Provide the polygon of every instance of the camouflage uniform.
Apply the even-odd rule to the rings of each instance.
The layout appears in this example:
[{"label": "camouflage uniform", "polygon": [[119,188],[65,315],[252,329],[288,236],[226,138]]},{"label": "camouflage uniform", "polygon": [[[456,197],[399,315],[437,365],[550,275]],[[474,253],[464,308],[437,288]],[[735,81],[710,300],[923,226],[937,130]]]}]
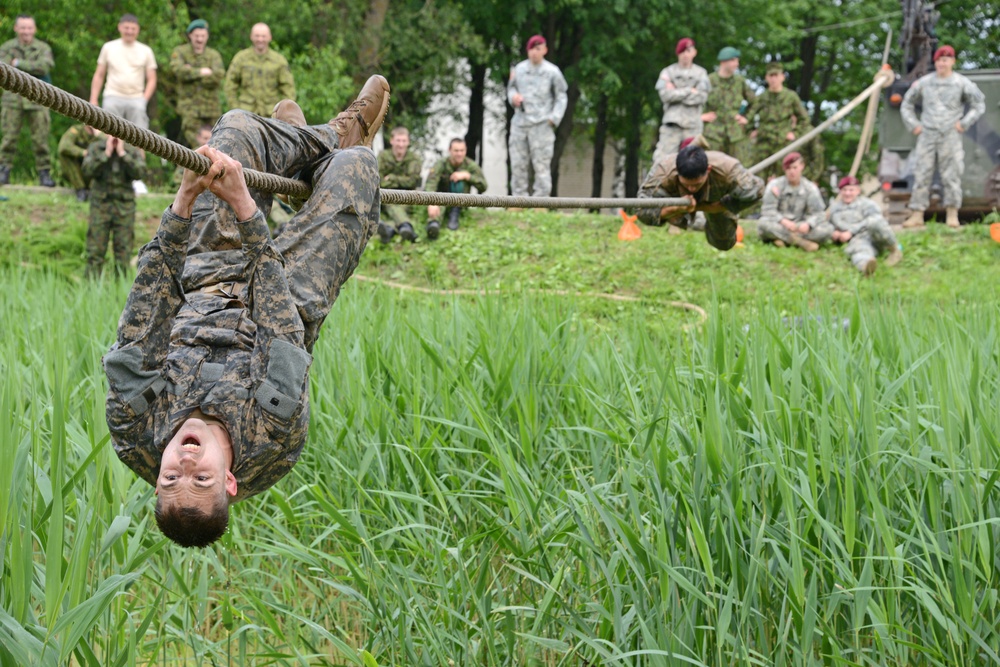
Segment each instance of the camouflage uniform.
[{"label": "camouflage uniform", "polygon": [[82,173],[82,163],[88,148],[95,138],[93,135],[86,133],[84,124],[78,124],[70,127],[62,136],[58,145],[58,152],[61,174],[73,189],[78,190],[86,189],[88,184]]},{"label": "camouflage uniform", "polygon": [[[799,97],[794,91],[784,88],[779,92],[765,91],[757,96],[747,115],[751,120],[755,114],[758,120],[753,163],[758,163],[776,153],[790,143],[786,136],[790,132],[795,132],[796,136],[802,135],[801,129],[809,125],[809,117]],[[760,174],[765,180],[771,176],[777,176],[782,174],[780,162],[770,166]]]},{"label": "camouflage uniform", "polygon": [[[422,159],[412,150],[407,150],[402,160],[397,160],[390,149],[385,149],[378,156],[378,162],[381,187],[387,189],[414,190],[419,189],[421,182]],[[396,225],[409,221],[412,214],[411,207],[400,205],[381,205],[381,216]]]},{"label": "camouflage uniform", "polygon": [[295,89],[294,80],[285,57],[270,48],[263,54],[257,54],[251,47],[237,53],[231,61],[226,77],[225,92],[230,108],[247,110],[264,117],[269,117],[276,103],[284,99],[295,99]]},{"label": "camouflage uniform", "polygon": [[[748,171],[734,158],[718,151],[706,151],[710,168],[707,182],[693,195],[698,203],[722,203],[727,210],[719,213],[707,213],[705,230],[707,241],[714,247],[726,251],[736,244],[737,213],[760,200],[764,185],[762,180]],[[689,194],[680,184],[677,169],[675,152],[653,166],[640,188],[638,198],[660,198],[681,197]],[[638,209],[638,219],[648,225],[661,226],[669,221],[661,218],[659,208]],[[668,222],[677,226],[686,227],[686,219],[680,218]]]},{"label": "camouflage uniform", "polygon": [[[677,152],[682,141],[686,138],[701,134],[703,126],[701,119],[702,108],[711,90],[711,86],[706,69],[694,64],[688,68],[683,68],[677,63],[673,63],[660,72],[655,88],[663,104],[663,113],[658,142],[654,151],[653,160],[654,165],[660,162],[668,155]],[[674,83],[675,89],[667,89],[667,81]]]},{"label": "camouflage uniform", "polygon": [[310,351],[343,282],[350,276],[377,224],[380,200],[376,156],[363,146],[339,151],[336,130],[329,125],[301,127],[232,110],[219,120],[209,144],[253,169],[289,177],[300,173],[313,184],[313,194],[272,241],[265,220],[273,199],[269,193],[250,191],[260,210],[247,221],[238,222],[229,206],[207,191],[196,200],[191,220],[179,218],[167,207],[155,238],[141,250],[137,275],[119,323],[117,341],[103,359],[109,382],[106,416],[118,458],[149,483],[155,485],[163,448],[195,408],[223,422],[230,436],[234,455],[231,470],[238,482],[237,501],[261,493],[286,474],[297,461],[308,432]]},{"label": "camouflage uniform", "polygon": [[745,78],[738,74],[725,78],[721,77],[717,71],[709,75],[710,91],[703,108],[703,112],[716,112],[717,119],[705,125],[702,134],[711,149],[723,152],[736,158],[744,165],[749,163],[750,156],[748,137],[744,127],[737,122],[735,116],[739,114],[745,103],[748,109],[755,99],[755,93]]},{"label": "camouflage uniform", "polygon": [[116,271],[122,274],[126,273],[132,257],[136,206],[132,181],[142,179],[144,169],[144,160],[140,149],[126,145],[124,158],[113,152],[111,156],[106,155],[107,137],[101,137],[91,142],[82,164],[82,175],[91,183],[90,206],[90,218],[86,240],[87,263],[86,273],[88,277],[97,277],[103,269],[109,238],[113,235],[113,251]]},{"label": "camouflage uniform", "polygon": [[[50,114],[47,108],[8,91],[4,91],[0,100],[0,167],[12,167],[22,126],[26,120],[30,132],[37,171],[50,170],[49,136],[50,124]],[[23,46],[17,37],[0,45],[0,61],[10,65],[14,59],[18,60],[17,69],[48,82],[50,72],[54,65],[53,55],[49,45],[38,39],[33,39],[29,46]]]},{"label": "camouflage uniform", "polygon": [[511,69],[507,91],[509,103],[513,106],[513,94],[520,94],[524,98],[520,107],[515,107],[509,135],[509,152],[511,167],[511,190],[513,196],[528,196],[528,168],[529,160],[534,171],[533,196],[547,197],[551,192],[551,165],[554,152],[555,128],[560,124],[568,103],[567,84],[559,68],[546,60],[535,66],[529,59],[525,59]]},{"label": "camouflage uniform", "polygon": [[779,223],[784,217],[796,223],[807,223],[811,229],[805,234],[799,234],[805,239],[818,243],[823,243],[829,240],[833,229],[826,219],[824,202],[817,186],[803,177],[797,187],[789,185],[785,176],[781,176],[767,183],[762,202],[762,208],[758,224],[758,233],[762,241],[769,242],[780,240],[786,243],[791,243],[790,232]]},{"label": "camouflage uniform", "polygon": [[[452,164],[449,157],[444,157],[433,165],[428,175],[424,189],[425,191],[434,192],[469,193],[472,186],[481,194],[487,190],[487,184],[484,173],[479,165],[467,157],[457,166]],[[451,175],[458,171],[469,171],[470,179],[466,181],[450,181]],[[453,207],[449,207],[445,214],[446,218],[449,214]],[[459,208],[460,214],[463,209]]]},{"label": "camouflage uniform", "polygon": [[[201,55],[195,54],[192,45],[188,43],[175,47],[170,58],[170,68],[177,80],[177,103],[176,110],[182,121],[182,134],[190,147],[197,147],[197,133],[202,125],[214,125],[221,114],[220,88],[226,72],[220,53],[212,48],[206,47]],[[204,76],[199,72],[203,68],[210,68],[212,72],[211,76]]]},{"label": "camouflage uniform", "polygon": [[[928,207],[930,186],[933,178],[936,157],[941,177],[944,194],[944,205],[948,208],[961,208],[962,200],[961,180],[964,170],[964,153],[961,135],[954,126],[960,122],[965,130],[972,126],[985,111],[985,97],[981,90],[965,76],[954,72],[944,79],[935,72],[919,78],[905,94],[901,108],[902,120],[911,131],[918,126],[922,127],[913,155],[914,184],[909,204],[910,209],[922,211]],[[917,105],[922,105],[921,118],[917,118],[915,110]],[[966,104],[970,106],[968,112],[963,112]]]},{"label": "camouflage uniform", "polygon": [[855,268],[863,272],[868,262],[882,252],[890,252],[897,247],[896,239],[878,206],[870,199],[859,197],[850,204],[845,204],[838,199],[831,206],[829,212],[829,220],[835,230],[849,232],[853,235],[844,248]]}]

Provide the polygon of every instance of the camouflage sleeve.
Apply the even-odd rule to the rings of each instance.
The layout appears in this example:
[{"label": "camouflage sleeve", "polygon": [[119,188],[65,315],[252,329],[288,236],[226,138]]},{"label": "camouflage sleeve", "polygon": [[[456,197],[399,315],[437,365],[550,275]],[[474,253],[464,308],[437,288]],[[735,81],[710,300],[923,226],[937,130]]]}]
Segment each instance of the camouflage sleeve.
[{"label": "camouflage sleeve", "polygon": [[711,90],[711,84],[706,75],[699,79],[695,86],[695,90],[689,90],[683,102],[686,106],[702,106],[706,101]]},{"label": "camouflage sleeve", "polygon": [[827,224],[825,213],[825,205],[818,187],[812,187],[807,198],[805,210],[805,222],[814,230],[822,227]]},{"label": "camouflage sleeve", "polygon": [[169,67],[177,81],[188,83],[198,80],[200,77],[200,73],[183,59],[182,47],[176,47],[171,53],[169,61]]},{"label": "camouflage sleeve", "polygon": [[656,84],[656,89],[663,104],[676,104],[685,103],[691,91],[688,89],[668,88],[667,84],[669,80],[669,76],[664,68]]},{"label": "camouflage sleeve", "polygon": [[507,98],[508,102],[512,107],[514,106],[513,99],[514,95],[520,92],[518,89],[518,82],[516,76],[516,68],[512,67],[510,70],[507,88]]},{"label": "camouflage sleeve", "polygon": [[289,66],[286,61],[283,67],[279,71],[278,78],[279,86],[278,84],[279,95],[281,99],[286,99],[295,100],[296,95],[296,91],[294,82],[294,78],[290,70]]},{"label": "camouflage sleeve", "polygon": [[798,122],[797,127],[803,128],[803,131],[796,133],[798,136],[802,136],[805,132],[804,128],[811,125],[811,120],[800,98],[799,98],[797,94],[794,97],[794,115]]},{"label": "camouflage sleeve", "polygon": [[230,63],[226,76],[224,89],[227,105],[230,109],[237,108],[238,103],[239,91],[241,84],[241,69],[239,65],[239,55],[237,54]]},{"label": "camouflage sleeve", "polygon": [[127,146],[123,160],[125,174],[128,179],[133,180],[140,180],[144,177],[145,171],[145,163],[141,152],[137,149],[131,146]]},{"label": "camouflage sleeve", "polygon": [[49,74],[54,65],[54,61],[51,48],[46,45],[44,48],[33,49],[31,55],[18,61],[18,69],[22,70],[36,77],[41,78]]},{"label": "camouflage sleeve", "polygon": [[865,199],[863,212],[864,216],[859,227],[859,231],[862,231],[870,226],[873,226],[880,222],[887,224],[878,205],[870,199]]},{"label": "camouflage sleeve", "polygon": [[922,103],[922,95],[920,82],[918,79],[907,91],[904,96],[900,111],[904,123],[908,130],[912,131],[921,124],[915,113],[916,105]]},{"label": "camouflage sleeve", "polygon": [[226,74],[226,70],[221,56],[217,51],[213,51],[211,55],[211,61],[210,66],[212,70],[212,74],[208,77],[206,77],[206,81],[216,86],[220,85],[224,79]]},{"label": "camouflage sleeve", "polygon": [[81,159],[86,155],[87,151],[76,143],[77,130],[70,128],[61,137],[58,145],[57,152],[60,155]]},{"label": "camouflage sleeve", "polygon": [[[663,162],[654,164],[639,189],[638,198],[663,198],[673,196],[664,189],[663,184],[666,175]],[[661,217],[661,206],[651,208],[639,208],[636,212],[639,221],[646,225],[657,226],[663,226],[666,220]]]},{"label": "camouflage sleeve", "polygon": [[380,177],[380,187],[385,188],[397,188],[395,175],[391,173],[387,173],[388,169],[388,160],[387,156],[389,152],[387,149],[379,153],[377,157],[377,161]]},{"label": "camouflage sleeve", "polygon": [[[568,103],[568,97],[567,93],[568,89],[567,83],[561,71],[557,68],[553,66],[552,86],[553,94],[555,99],[550,119],[553,125],[558,126],[564,116]],[[483,179],[483,187],[476,186],[480,192],[485,191],[485,179]]]},{"label": "camouflage sleeve", "polygon": [[743,165],[737,164],[733,171],[733,178],[735,185],[731,191],[720,199],[720,203],[728,210],[733,213],[737,213],[760,200],[763,194],[764,184],[763,180],[751,173]]},{"label": "camouflage sleeve", "polygon": [[964,87],[962,97],[963,101],[970,107],[960,122],[965,131],[974,124],[985,112],[985,96],[979,87],[974,83],[966,78],[963,83]]},{"label": "camouflage sleeve", "polygon": [[762,206],[760,216],[760,221],[766,221],[778,223],[782,217],[778,209],[778,206],[780,194],[776,186],[768,186],[765,190],[762,201]]},{"label": "camouflage sleeve", "polygon": [[440,191],[440,183],[443,169],[442,168],[444,160],[439,160],[432,166],[425,182],[424,189],[425,191],[432,192]]},{"label": "camouflage sleeve", "polygon": [[83,159],[81,168],[84,178],[88,180],[93,180],[98,174],[110,158],[105,152],[104,146],[98,142],[94,142],[89,147]]},{"label": "camouflage sleeve", "polygon": [[743,98],[747,104],[746,114],[752,108],[756,98],[756,94],[753,88],[745,78],[743,81]]},{"label": "camouflage sleeve", "polygon": [[481,168],[477,163],[470,161],[471,164],[468,168],[470,175],[469,183],[477,189],[478,193],[483,194],[487,189],[487,182],[484,174]]},{"label": "camouflage sleeve", "polygon": [[419,189],[421,182],[421,172],[422,164],[419,159],[414,159],[407,162],[405,175],[401,175],[399,185],[396,186],[401,189],[414,190]]}]

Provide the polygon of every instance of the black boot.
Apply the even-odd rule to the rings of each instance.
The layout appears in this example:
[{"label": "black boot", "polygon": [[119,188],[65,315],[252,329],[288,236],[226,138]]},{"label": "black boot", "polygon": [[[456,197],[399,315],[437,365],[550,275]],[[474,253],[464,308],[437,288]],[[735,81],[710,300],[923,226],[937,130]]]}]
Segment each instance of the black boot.
[{"label": "black boot", "polygon": [[378,225],[378,232],[380,239],[383,244],[389,244],[392,240],[396,232],[395,228],[389,225],[380,222]]},{"label": "black boot", "polygon": [[414,242],[416,239],[416,234],[410,222],[403,222],[398,227],[397,232],[404,241]]},{"label": "black boot", "polygon": [[5,185],[9,184],[10,172],[10,167],[6,166],[0,165],[0,185]]},{"label": "black boot", "polygon": [[448,229],[454,231],[459,228],[459,217],[461,210],[457,207],[451,207],[448,212],[448,221],[447,225]]},{"label": "black boot", "polygon": [[39,184],[43,187],[55,187],[55,182],[51,177],[48,169],[42,169],[38,171],[38,176]]},{"label": "black boot", "polygon": [[427,235],[430,240],[434,240],[438,238],[440,233],[440,225],[439,221],[435,220],[430,220],[427,225]]},{"label": "black boot", "polygon": [[86,202],[89,197],[89,191],[84,188],[76,190],[76,197],[79,202]]}]

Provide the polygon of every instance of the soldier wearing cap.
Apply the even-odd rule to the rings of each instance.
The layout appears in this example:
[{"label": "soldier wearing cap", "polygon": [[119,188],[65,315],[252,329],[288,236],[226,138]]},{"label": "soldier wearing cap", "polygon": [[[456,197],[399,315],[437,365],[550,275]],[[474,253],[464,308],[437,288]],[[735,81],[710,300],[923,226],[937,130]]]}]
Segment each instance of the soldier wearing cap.
[{"label": "soldier wearing cap", "polygon": [[509,153],[511,165],[511,190],[513,196],[528,196],[528,165],[530,160],[534,173],[533,196],[548,197],[551,191],[551,164],[554,152],[555,129],[560,123],[568,105],[567,84],[560,69],[545,59],[547,45],[543,35],[533,35],[527,42],[527,58],[511,69],[507,92],[508,101],[514,109],[509,138]]},{"label": "soldier wearing cap", "polygon": [[842,244],[853,265],[867,277],[872,275],[877,267],[877,255],[887,252],[886,264],[891,267],[902,261],[902,255],[895,237],[877,205],[868,198],[860,197],[860,189],[858,179],[852,176],[845,176],[838,182],[840,193],[829,209],[828,217],[833,229],[831,237],[835,243]]},{"label": "soldier wearing cap", "polygon": [[706,70],[693,62],[697,54],[694,39],[685,37],[678,41],[675,50],[678,61],[662,69],[655,87],[663,105],[663,113],[658,141],[653,158],[654,166],[667,156],[678,151],[681,143],[684,139],[702,134],[702,108],[711,90],[711,86]]},{"label": "soldier wearing cap", "polygon": [[[953,71],[956,56],[953,47],[945,45],[937,49],[934,55],[935,72],[919,78],[905,94],[901,108],[902,120],[918,139],[912,158],[914,181],[909,206],[912,213],[902,225],[907,228],[924,226],[923,215],[929,203],[929,189],[933,178],[936,160],[943,187],[947,226],[959,228],[958,211],[962,203],[961,177],[964,171],[964,153],[961,135],[973,125],[985,111],[985,97],[981,90],[966,77]],[[917,105],[923,106],[920,118],[916,114]]]},{"label": "soldier wearing cap", "polygon": [[820,245],[831,238],[832,228],[825,217],[825,205],[817,186],[802,176],[806,165],[800,152],[792,152],[784,158],[782,165],[784,176],[773,179],[766,185],[758,227],[758,234],[763,242],[771,242],[778,247],[795,246],[809,252],[816,251]]},{"label": "soldier wearing cap", "polygon": [[[796,126],[805,127],[809,122],[809,117],[799,97],[794,91],[784,88],[784,82],[786,77],[782,63],[773,61],[767,65],[766,72],[767,89],[757,97],[747,115],[749,119],[757,118],[757,126],[750,136],[755,139],[753,163],[757,163],[777,152],[796,138]],[[780,166],[775,164],[765,170],[761,175],[765,179],[779,175]]]},{"label": "soldier wearing cap", "polygon": [[209,24],[203,19],[195,19],[189,24],[186,31],[188,42],[173,49],[170,59],[170,67],[177,82],[177,112],[182,121],[182,133],[187,144],[193,148],[198,146],[197,135],[203,125],[214,125],[221,115],[220,91],[226,70],[219,52],[207,46],[209,35]]},{"label": "soldier wearing cap", "polygon": [[753,89],[743,76],[737,73],[739,66],[740,50],[727,46],[718,53],[719,64],[717,71],[708,76],[711,89],[706,100],[701,118],[704,124],[703,136],[713,150],[718,150],[737,158],[742,164],[748,164],[750,158],[748,138],[745,128],[748,122],[744,114],[756,97]]}]

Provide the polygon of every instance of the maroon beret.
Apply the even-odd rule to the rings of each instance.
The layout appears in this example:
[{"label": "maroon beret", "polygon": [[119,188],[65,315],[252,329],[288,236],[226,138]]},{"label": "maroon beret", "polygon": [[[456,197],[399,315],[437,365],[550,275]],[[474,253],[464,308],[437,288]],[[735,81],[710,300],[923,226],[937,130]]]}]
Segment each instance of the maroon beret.
[{"label": "maroon beret", "polygon": [[841,178],[838,184],[838,189],[842,189],[846,186],[855,185],[855,186],[859,185],[859,181],[856,177],[848,175]]},{"label": "maroon beret", "polygon": [[785,156],[782,162],[782,166],[785,170],[792,164],[797,161],[802,159],[802,155],[797,152],[793,152]]},{"label": "maroon beret", "polygon": [[936,50],[934,54],[933,59],[935,61],[943,56],[949,56],[955,59],[956,55],[954,48],[949,45],[943,45]]},{"label": "maroon beret", "polygon": [[538,34],[533,36],[529,38],[526,49],[529,51],[537,46],[546,44],[546,40],[542,35]]},{"label": "maroon beret", "polygon": [[675,52],[678,55],[690,48],[695,46],[694,40],[686,37],[679,40],[676,46]]}]

